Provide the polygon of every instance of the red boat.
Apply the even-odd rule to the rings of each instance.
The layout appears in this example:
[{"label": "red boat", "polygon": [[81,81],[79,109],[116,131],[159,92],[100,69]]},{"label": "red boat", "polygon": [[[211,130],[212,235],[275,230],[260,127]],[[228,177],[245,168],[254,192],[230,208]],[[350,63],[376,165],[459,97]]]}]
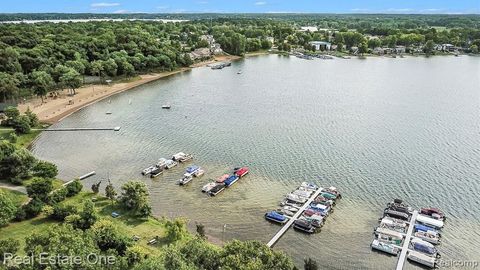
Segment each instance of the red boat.
[{"label": "red boat", "polygon": [[444,220],[445,218],[444,214],[440,209],[436,208],[421,208],[420,213],[427,216],[431,217],[438,220]]},{"label": "red boat", "polygon": [[229,174],[225,174],[223,175],[216,180],[217,183],[223,183],[226,179],[230,177],[230,176]]},{"label": "red boat", "polygon": [[235,171],[235,173],[238,177],[242,177],[246,175],[246,173],[247,175],[249,171],[248,167],[243,167],[239,168],[239,169]]}]

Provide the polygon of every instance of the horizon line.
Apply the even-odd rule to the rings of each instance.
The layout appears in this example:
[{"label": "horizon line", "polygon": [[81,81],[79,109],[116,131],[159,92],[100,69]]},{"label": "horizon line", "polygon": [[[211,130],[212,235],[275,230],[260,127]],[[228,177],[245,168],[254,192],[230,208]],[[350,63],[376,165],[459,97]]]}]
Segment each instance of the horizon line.
[{"label": "horizon line", "polygon": [[81,14],[104,15],[136,15],[140,14],[159,15],[179,15],[186,14],[190,15],[195,14],[243,14],[247,15],[251,14],[264,15],[287,14],[291,14],[296,15],[300,14],[307,15],[479,15],[480,17],[480,13],[457,13],[453,12],[449,13],[448,12],[442,13],[433,13],[419,12],[413,13],[391,12],[392,13],[384,12],[318,12],[283,12],[279,11],[255,12],[208,12],[194,11],[190,12],[184,11],[182,12],[127,12],[123,13],[107,12],[0,12],[0,15],[25,14]]}]

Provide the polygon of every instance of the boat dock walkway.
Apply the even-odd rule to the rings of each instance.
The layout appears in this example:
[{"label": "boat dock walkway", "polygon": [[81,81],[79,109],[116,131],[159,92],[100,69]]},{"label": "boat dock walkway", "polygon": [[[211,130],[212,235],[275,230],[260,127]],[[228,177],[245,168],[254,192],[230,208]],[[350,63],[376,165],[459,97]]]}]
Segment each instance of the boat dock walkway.
[{"label": "boat dock walkway", "polygon": [[294,222],[305,210],[318,195],[322,192],[322,188],[318,188],[315,192],[307,201],[289,220],[273,237],[267,244],[268,247],[272,247],[281,237],[291,226]]},{"label": "boat dock walkway", "polygon": [[108,130],[116,131],[120,131],[120,127],[115,127],[113,128],[57,128],[39,129],[32,129],[32,130],[51,131],[110,131]]},{"label": "boat dock walkway", "polygon": [[412,236],[413,230],[415,226],[415,222],[418,215],[418,211],[414,210],[411,218],[409,222],[409,226],[407,232],[404,242],[403,247],[402,245],[400,256],[397,263],[396,270],[402,270],[404,266],[405,261],[407,254],[408,249]]}]

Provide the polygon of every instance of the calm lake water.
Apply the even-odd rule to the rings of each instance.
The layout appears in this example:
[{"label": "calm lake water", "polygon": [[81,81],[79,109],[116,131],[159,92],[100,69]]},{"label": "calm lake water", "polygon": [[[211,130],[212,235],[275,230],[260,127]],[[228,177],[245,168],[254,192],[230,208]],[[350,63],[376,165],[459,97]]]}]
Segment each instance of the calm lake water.
[{"label": "calm lake water", "polygon": [[[221,239],[256,239],[266,243],[280,227],[265,221],[262,214],[276,208],[283,196],[304,181],[313,181],[322,186],[334,185],[344,194],[320,233],[308,236],[292,230],[288,231],[275,247],[293,256],[300,267],[305,256],[315,258],[322,269],[393,269],[397,259],[370,250],[372,231],[386,204],[394,198],[401,198],[414,207],[434,206],[443,209],[448,216],[440,250],[444,260],[478,260],[480,256],[480,181],[480,58],[464,57],[339,59],[314,61],[271,55],[239,60],[223,70],[212,70],[205,67],[175,75],[118,95],[83,109],[60,122],[54,127],[122,127],[121,132],[43,132],[32,148],[35,156],[58,164],[61,178],[70,179],[94,170],[98,175],[85,181],[85,187],[109,174],[116,186],[133,179],[144,181],[150,188],[152,206],[156,215],[169,217],[184,216],[191,221],[205,224],[209,235]],[[175,185],[187,165],[182,165],[153,180],[141,176],[140,171],[162,157],[169,157],[180,150],[195,155],[194,164],[204,167],[207,173],[184,188]],[[209,197],[199,191],[205,183],[239,165],[249,165],[251,173],[232,187],[216,197]],[[161,104],[172,104],[172,110],[161,110]],[[417,269],[411,264],[406,262],[406,269]]]}]

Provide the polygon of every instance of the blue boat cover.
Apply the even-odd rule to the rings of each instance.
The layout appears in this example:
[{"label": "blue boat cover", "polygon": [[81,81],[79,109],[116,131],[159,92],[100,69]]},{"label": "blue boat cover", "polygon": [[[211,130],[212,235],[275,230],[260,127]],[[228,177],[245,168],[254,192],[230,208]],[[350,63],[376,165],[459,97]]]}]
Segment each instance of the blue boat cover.
[{"label": "blue boat cover", "polygon": [[280,221],[284,221],[286,218],[286,217],[279,213],[275,211],[272,211],[267,213],[267,217],[273,219]]},{"label": "blue boat cover", "polygon": [[192,173],[198,170],[199,168],[199,166],[193,165],[191,166],[189,166],[186,170],[187,173]]},{"label": "blue boat cover", "polygon": [[227,186],[229,186],[238,179],[238,176],[234,175],[233,175],[229,177],[224,181],[224,184]]},{"label": "blue boat cover", "polygon": [[415,224],[415,231],[422,231],[426,232],[428,231],[432,231],[436,232],[437,230],[431,227],[425,225],[419,224]]},{"label": "blue boat cover", "polygon": [[436,253],[436,249],[419,243],[414,243],[414,249],[421,252],[429,254],[434,254]]}]

